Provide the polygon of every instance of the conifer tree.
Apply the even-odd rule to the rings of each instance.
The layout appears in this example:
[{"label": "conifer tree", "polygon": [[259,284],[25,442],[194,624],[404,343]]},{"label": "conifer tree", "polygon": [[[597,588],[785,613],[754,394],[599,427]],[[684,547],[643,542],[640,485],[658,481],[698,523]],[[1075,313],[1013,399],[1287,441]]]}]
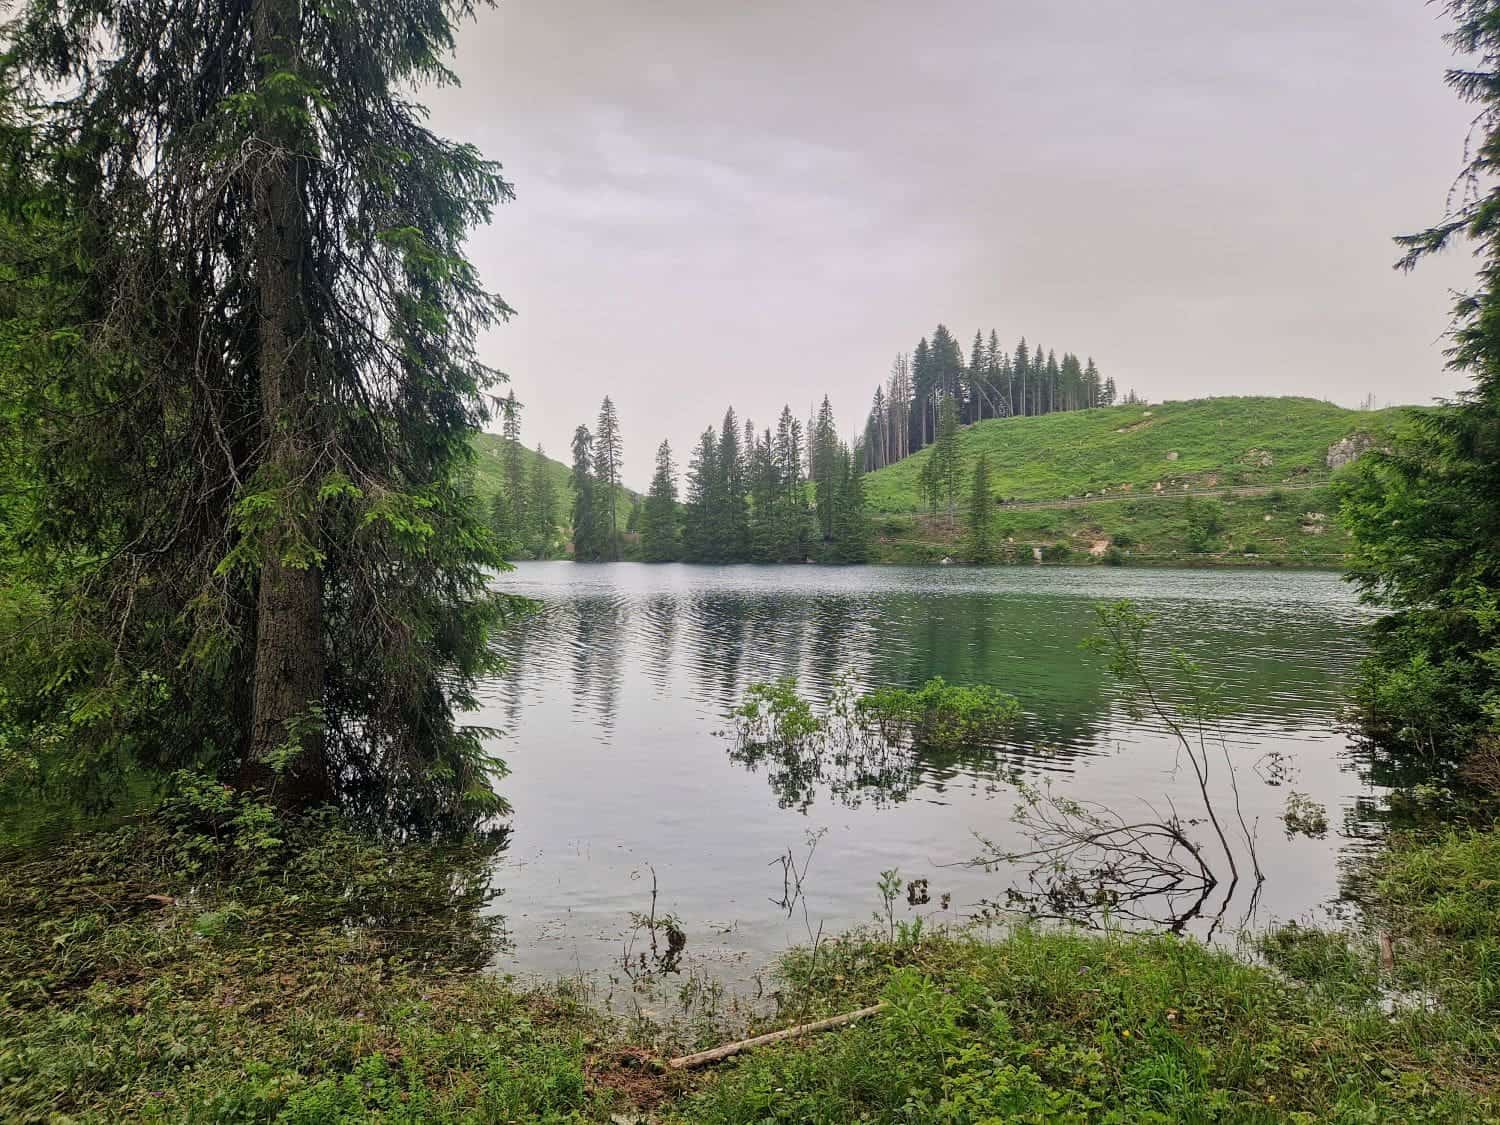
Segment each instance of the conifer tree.
[{"label": "conifer tree", "polygon": [[599,499],[593,474],[596,461],[593,436],[587,426],[580,425],[575,431],[572,443],[573,462],[570,480],[574,495],[572,510],[574,561],[598,561],[604,547],[599,537],[600,523]]},{"label": "conifer tree", "polygon": [[515,529],[511,520],[511,509],[509,501],[502,489],[491,495],[488,514],[490,527],[500,545],[503,552],[508,556],[514,553]]},{"label": "conifer tree", "polygon": [[594,436],[594,473],[598,494],[596,500],[601,521],[601,552],[603,557],[618,560],[620,556],[620,535],[618,525],[618,504],[621,487],[621,465],[623,454],[618,415],[610,397],[606,395],[601,404],[598,420],[598,428]]},{"label": "conifer tree", "polygon": [[774,504],[773,531],[770,546],[771,561],[801,561],[809,555],[810,513],[807,501],[806,482],[801,455],[803,440],[802,426],[791,413],[789,406],[785,406],[779,418],[772,452],[776,493]]},{"label": "conifer tree", "polygon": [[770,430],[765,430],[760,434],[754,435],[748,447],[746,481],[750,504],[749,523],[749,545],[747,557],[755,561],[770,561],[773,536],[773,517],[776,489]]},{"label": "conifer tree", "polygon": [[642,518],[641,539],[642,558],[648,562],[674,562],[679,556],[678,531],[678,499],[675,468],[669,443],[664,440],[657,450],[655,470],[645,504]]},{"label": "conifer tree", "polygon": [[740,443],[742,434],[731,406],[726,411],[721,428],[718,451],[719,480],[716,492],[716,509],[712,518],[722,539],[721,551],[725,558],[739,560],[747,557],[749,548],[749,518],[744,459]]},{"label": "conifer tree", "polygon": [[908,453],[924,449],[930,443],[932,430],[930,408],[935,391],[935,372],[927,339],[923,336],[913,353],[910,366],[911,390],[910,400]]},{"label": "conifer tree", "polygon": [[526,512],[526,497],[523,449],[521,443],[521,404],[516,400],[513,388],[502,403],[503,467],[506,498],[509,506],[508,523],[515,537],[519,539],[527,525]]},{"label": "conifer tree", "polygon": [[557,523],[557,512],[555,488],[543,447],[539,443],[535,451],[527,508],[528,526],[537,557],[544,558],[550,557]]},{"label": "conifer tree", "polygon": [[982,332],[976,329],[972,343],[963,392],[962,422],[971,423],[983,420],[985,412],[985,393],[988,369],[988,354],[985,346]]},{"label": "conifer tree", "polygon": [[961,477],[961,467],[958,446],[958,416],[956,402],[951,398],[944,398],[940,412],[937,437],[930,456],[936,487],[947,508],[950,527],[954,522]]},{"label": "conifer tree", "polygon": [[981,564],[995,562],[994,509],[988,457],[982,453],[975,464],[967,513],[968,554],[971,561]]},{"label": "conifer tree", "polygon": [[693,562],[724,562],[723,545],[718,534],[718,523],[721,471],[719,463],[718,435],[711,426],[703,432],[689,465],[682,540],[683,558]]},{"label": "conifer tree", "polygon": [[1018,342],[1012,365],[1014,379],[1018,385],[1017,413],[1022,416],[1028,416],[1032,413],[1028,391],[1028,383],[1031,373],[1031,363],[1025,337]]},{"label": "conifer tree", "polygon": [[1389,610],[1372,631],[1372,650],[1356,697],[1365,731],[1406,760],[1418,761],[1427,777],[1436,759],[1447,763],[1500,743],[1500,415],[1500,185],[1494,176],[1500,156],[1500,4],[1493,0],[1447,0],[1443,5],[1456,24],[1446,39],[1461,59],[1447,74],[1448,83],[1475,111],[1459,190],[1449,194],[1449,209],[1435,227],[1397,239],[1405,252],[1398,266],[1408,270],[1456,242],[1470,242],[1479,266],[1474,288],[1458,297],[1454,307],[1450,367],[1473,377],[1472,385],[1441,411],[1414,413],[1390,450],[1363,459],[1345,493],[1344,516],[1358,544],[1351,574],[1366,601]]},{"label": "conifer tree", "polygon": [[[289,811],[324,802],[425,828],[500,808],[482,732],[462,725],[477,679],[495,667],[488,635],[509,608],[488,586],[501,555],[463,484],[471,437],[488,418],[483,393],[499,376],[477,360],[476,337],[508,313],[463,255],[464,236],[511,193],[497,165],[429,130],[411,87],[444,78],[455,23],[472,9],[440,0],[307,5],[297,0],[19,0],[8,8],[4,85],[21,103],[27,126],[6,129],[8,170],[28,168],[48,184],[45,207],[68,225],[60,257],[15,266],[68,278],[75,300],[38,334],[52,349],[27,366],[33,400],[48,409],[12,422],[49,458],[48,488],[27,500],[24,568],[45,588],[46,615],[5,640],[0,666],[25,661],[37,674],[22,727],[0,717],[27,744],[62,743],[99,766],[127,758],[146,769],[209,768],[226,781],[264,789]],[[69,644],[64,677],[47,647],[19,650],[42,636],[110,638],[85,650]]]},{"label": "conifer tree", "polygon": [[872,550],[872,535],[868,513],[864,482],[865,450],[857,445],[847,457],[848,470],[840,496],[838,551],[839,561],[854,563],[868,562]]},{"label": "conifer tree", "polygon": [[820,537],[826,543],[834,539],[835,510],[837,505],[837,473],[839,444],[830,399],[825,395],[814,422],[811,445],[812,450],[811,469],[814,485],[816,513]]}]

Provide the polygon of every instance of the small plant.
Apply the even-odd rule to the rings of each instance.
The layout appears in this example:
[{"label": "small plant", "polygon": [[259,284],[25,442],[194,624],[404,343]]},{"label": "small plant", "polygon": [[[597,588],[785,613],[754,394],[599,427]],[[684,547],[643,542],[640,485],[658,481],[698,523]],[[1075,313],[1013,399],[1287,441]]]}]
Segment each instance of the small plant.
[{"label": "small plant", "polygon": [[[679,917],[673,913],[657,913],[658,890],[657,877],[654,867],[649,867],[652,881],[650,907],[647,913],[631,912],[633,930],[625,945],[622,956],[622,966],[627,976],[633,981],[647,980],[656,975],[680,972],[681,961],[687,942],[687,936]],[[649,948],[638,951],[635,948],[636,936],[643,931],[648,935]]]},{"label": "small plant", "polygon": [[1042,558],[1044,562],[1057,563],[1067,562],[1071,558],[1073,553],[1072,549],[1068,544],[1059,542],[1048,545],[1042,549]]},{"label": "small plant", "polygon": [[895,916],[895,903],[902,890],[902,881],[899,869],[893,868],[882,872],[877,886],[883,902],[884,917],[879,911],[873,915],[874,920],[885,924],[889,938],[893,943],[896,939],[897,927]]}]

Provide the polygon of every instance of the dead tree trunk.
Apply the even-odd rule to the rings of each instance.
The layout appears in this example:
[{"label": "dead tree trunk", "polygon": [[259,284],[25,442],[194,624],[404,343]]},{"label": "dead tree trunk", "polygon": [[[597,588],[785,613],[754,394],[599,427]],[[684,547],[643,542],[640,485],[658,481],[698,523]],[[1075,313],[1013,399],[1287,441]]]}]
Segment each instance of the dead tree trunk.
[{"label": "dead tree trunk", "polygon": [[[321,577],[317,565],[289,565],[283,558],[290,549],[305,558],[317,544],[316,516],[303,498],[314,490],[310,479],[316,445],[316,417],[312,399],[312,359],[303,304],[307,242],[303,195],[306,162],[300,151],[298,120],[306,102],[293,90],[279,93],[267,78],[295,68],[301,24],[301,0],[254,0],[253,45],[261,64],[260,117],[250,169],[255,226],[254,259],[257,298],[258,368],[264,442],[264,477],[287,498],[278,530],[270,536],[259,579],[251,736],[241,780],[273,788],[282,804],[299,808],[328,798],[330,787],[315,710],[323,694]],[[300,751],[277,777],[271,765],[293,739]]]}]

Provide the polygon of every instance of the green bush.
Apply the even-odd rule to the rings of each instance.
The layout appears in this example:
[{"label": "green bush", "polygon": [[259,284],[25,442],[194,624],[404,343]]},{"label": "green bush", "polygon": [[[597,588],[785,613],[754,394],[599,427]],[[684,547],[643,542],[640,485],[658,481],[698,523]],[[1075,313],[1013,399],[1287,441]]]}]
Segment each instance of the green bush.
[{"label": "green bush", "polygon": [[797,678],[790,676],[771,682],[757,682],[750,685],[743,703],[732,712],[741,742],[795,749],[825,731],[824,722],[814,713],[810,703],[799,695]]},{"label": "green bush", "polygon": [[918,689],[884,688],[863,695],[857,702],[856,713],[862,723],[872,724],[887,741],[912,741],[915,745],[948,748],[980,744],[992,744],[1004,738],[1021,713],[1016,698],[988,685],[953,685],[936,676]]}]

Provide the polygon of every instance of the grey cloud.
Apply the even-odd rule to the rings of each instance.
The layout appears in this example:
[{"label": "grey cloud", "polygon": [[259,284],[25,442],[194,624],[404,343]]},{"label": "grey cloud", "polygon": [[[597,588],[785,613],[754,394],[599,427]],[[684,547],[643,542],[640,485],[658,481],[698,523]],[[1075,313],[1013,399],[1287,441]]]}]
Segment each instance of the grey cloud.
[{"label": "grey cloud", "polygon": [[474,142],[505,165],[520,195],[471,244],[475,259],[520,315],[486,340],[486,356],[514,377],[528,437],[561,458],[572,430],[610,392],[625,422],[627,478],[640,487],[662,436],[685,458],[694,436],[729,404],[765,423],[786,400],[800,413],[827,391],[846,430],[854,429],[891,358],[942,319],[966,342],[977,327],[1094,355],[1105,372],[1155,398],[1234,393],[1314,393],[1352,404],[1371,391],[1383,401],[1420,401],[1462,385],[1440,359],[1450,289],[1465,283],[1471,267],[1458,255],[1407,277],[1393,273],[1390,236],[1436,219],[1461,153],[1467,116],[1440,81],[1449,59],[1435,10],[1417,0],[1281,0],[1252,4],[1183,0],[1041,4],[971,0],[724,3],[507,0],[460,32],[460,88],[427,93],[438,129]]}]

